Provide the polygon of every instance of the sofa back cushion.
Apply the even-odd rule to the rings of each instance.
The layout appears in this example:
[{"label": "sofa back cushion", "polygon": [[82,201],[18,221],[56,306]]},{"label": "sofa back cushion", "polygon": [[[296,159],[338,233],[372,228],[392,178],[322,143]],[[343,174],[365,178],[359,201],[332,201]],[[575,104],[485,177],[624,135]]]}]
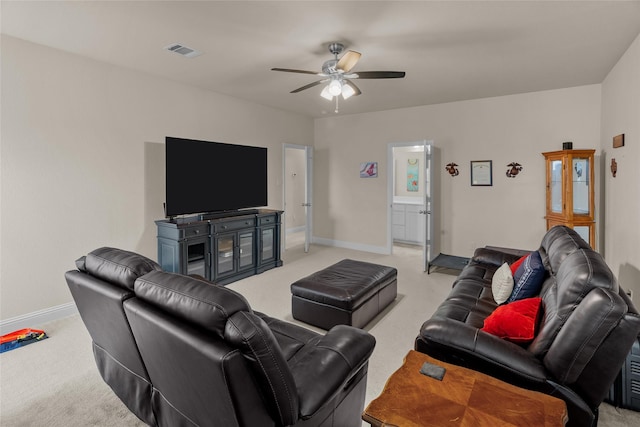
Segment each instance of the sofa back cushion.
[{"label": "sofa back cushion", "polygon": [[[124,303],[125,310],[153,385],[152,403],[158,426],[209,426],[273,425],[260,397],[252,374],[241,352],[227,343],[219,336],[169,312],[161,307],[138,298],[132,298]],[[262,419],[249,422],[242,419],[252,419],[262,414]],[[194,304],[196,310],[202,309]]]},{"label": "sofa back cushion", "polygon": [[136,253],[115,248],[107,247],[103,247],[95,250],[77,260],[76,265],[79,270],[108,282],[128,289],[133,290],[135,280],[139,277],[149,272],[162,270],[160,265],[148,258]]},{"label": "sofa back cushion", "polygon": [[160,271],[153,271],[135,281],[135,293],[138,298],[151,304],[170,314],[215,334],[219,337],[223,337],[227,319],[233,314],[239,311],[252,311],[244,296],[230,289],[188,276]]},{"label": "sofa back cushion", "polygon": [[564,226],[555,226],[547,232],[543,238],[539,252],[546,269],[552,274],[555,274],[566,257],[571,253],[579,249],[592,249],[572,228]]},{"label": "sofa back cushion", "polygon": [[[528,349],[540,358],[544,357],[569,318],[587,295],[593,290],[599,288],[607,289],[614,293],[618,292],[618,282],[600,254],[590,249],[578,249],[565,256],[554,277],[550,278],[545,284],[541,296],[543,301],[542,305],[544,312],[538,334]],[[596,328],[589,322],[584,322],[583,329]],[[550,258],[555,257],[552,251]],[[553,243],[551,247],[553,251]]]}]

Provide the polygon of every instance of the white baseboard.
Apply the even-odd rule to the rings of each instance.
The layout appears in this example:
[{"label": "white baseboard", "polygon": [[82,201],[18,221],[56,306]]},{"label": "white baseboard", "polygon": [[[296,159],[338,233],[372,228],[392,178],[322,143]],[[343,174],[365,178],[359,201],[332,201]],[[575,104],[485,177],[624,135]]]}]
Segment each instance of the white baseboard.
[{"label": "white baseboard", "polygon": [[74,302],[68,302],[70,303],[63,304],[45,309],[29,313],[0,321],[0,334],[4,334],[26,328],[33,328],[38,329],[45,323],[73,315],[79,313]]},{"label": "white baseboard", "polygon": [[316,237],[312,237],[312,243],[317,244],[328,246],[336,247],[380,254],[389,254],[389,249],[385,246],[382,247],[378,246],[368,245],[357,243],[336,240]]},{"label": "white baseboard", "polygon": [[301,226],[289,228],[286,229],[286,234],[290,234],[300,232],[305,231],[306,227],[305,225]]}]

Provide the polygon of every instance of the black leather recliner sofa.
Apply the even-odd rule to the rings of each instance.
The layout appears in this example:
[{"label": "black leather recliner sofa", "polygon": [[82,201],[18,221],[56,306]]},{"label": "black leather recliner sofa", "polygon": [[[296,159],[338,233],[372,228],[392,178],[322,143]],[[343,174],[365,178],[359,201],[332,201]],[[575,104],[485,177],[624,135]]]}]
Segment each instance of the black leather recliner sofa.
[{"label": "black leather recliner sofa", "polygon": [[494,300],[491,283],[494,272],[505,262],[512,264],[519,256],[484,248],[477,249],[473,257],[457,278],[448,297],[422,326],[415,343],[415,349],[444,361],[463,366],[494,376],[512,384],[558,397],[566,402],[569,416],[568,426],[597,426],[598,407],[606,396],[634,342],[640,331],[640,316],[601,256],[596,252],[572,229],[558,225],[546,233],[538,250],[547,274],[539,295],[542,299],[536,337],[527,345],[513,343],[481,330],[485,320],[498,306]]},{"label": "black leather recliner sofa", "polygon": [[360,426],[365,397],[368,360],[375,345],[374,337],[359,329],[342,325],[334,327],[324,335],[253,311],[243,296],[233,291],[198,278],[163,272],[156,262],[134,253],[112,248],[100,248],[75,262],[78,269],[66,273],[66,279],[81,316],[92,338],[95,360],[102,377],[129,409],[148,425],[168,426]]}]

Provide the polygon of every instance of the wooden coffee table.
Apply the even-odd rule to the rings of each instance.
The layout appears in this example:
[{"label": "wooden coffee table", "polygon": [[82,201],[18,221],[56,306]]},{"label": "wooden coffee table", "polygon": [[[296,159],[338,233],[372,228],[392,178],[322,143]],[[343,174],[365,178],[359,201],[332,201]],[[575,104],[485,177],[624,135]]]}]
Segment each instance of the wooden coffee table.
[{"label": "wooden coffee table", "polygon": [[[425,427],[430,426],[490,427],[505,426],[564,426],[568,419],[565,401],[542,393],[520,388],[475,371],[439,361],[419,352],[412,350],[406,355],[404,363],[388,380],[380,396],[369,403],[361,418],[373,426]],[[420,369],[425,361],[443,367],[447,370],[441,381],[421,374]]]}]

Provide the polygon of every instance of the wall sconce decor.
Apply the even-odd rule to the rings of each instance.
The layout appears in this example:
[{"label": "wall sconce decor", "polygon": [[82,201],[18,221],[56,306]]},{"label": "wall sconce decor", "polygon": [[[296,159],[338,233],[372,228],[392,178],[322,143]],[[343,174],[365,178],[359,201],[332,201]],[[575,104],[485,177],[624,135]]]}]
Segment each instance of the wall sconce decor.
[{"label": "wall sconce decor", "polygon": [[507,177],[511,178],[515,178],[523,168],[519,163],[513,162],[507,165],[510,169],[507,170],[506,175]]},{"label": "wall sconce decor", "polygon": [[612,175],[615,179],[617,172],[617,163],[614,157],[613,159],[612,157],[611,161],[611,165],[610,167]]},{"label": "wall sconce decor", "polygon": [[459,171],[457,168],[458,165],[452,162],[452,163],[447,164],[445,168],[452,177],[458,176],[459,175]]}]

